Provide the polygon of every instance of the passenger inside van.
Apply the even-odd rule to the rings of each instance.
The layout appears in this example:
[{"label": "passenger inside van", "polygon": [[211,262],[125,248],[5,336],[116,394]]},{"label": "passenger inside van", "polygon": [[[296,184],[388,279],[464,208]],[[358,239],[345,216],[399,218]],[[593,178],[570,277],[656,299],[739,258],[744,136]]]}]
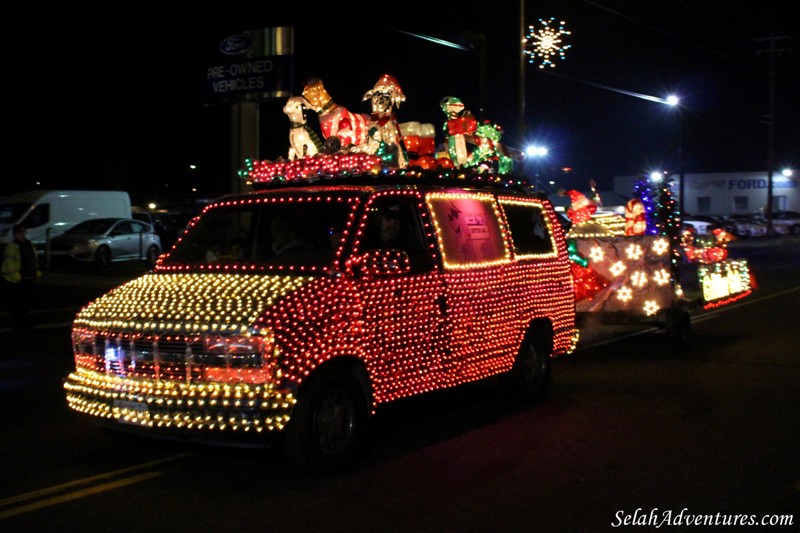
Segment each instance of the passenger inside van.
[{"label": "passenger inside van", "polygon": [[373,204],[373,212],[367,224],[366,236],[364,250],[386,249],[400,250],[407,253],[411,261],[412,269],[416,271],[429,269],[432,265],[432,259],[424,243],[417,211],[410,198],[378,198]]}]

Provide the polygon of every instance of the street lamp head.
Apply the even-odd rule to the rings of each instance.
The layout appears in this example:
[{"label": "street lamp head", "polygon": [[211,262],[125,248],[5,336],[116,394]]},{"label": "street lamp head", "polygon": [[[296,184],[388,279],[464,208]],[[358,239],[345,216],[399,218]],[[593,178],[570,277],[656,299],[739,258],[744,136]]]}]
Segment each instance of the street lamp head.
[{"label": "street lamp head", "polygon": [[793,170],[788,168],[786,168],[782,170],[782,175],[786,177],[791,177],[793,174]]},{"label": "street lamp head", "polygon": [[525,152],[527,156],[532,157],[543,157],[548,154],[548,150],[546,147],[534,145],[531,145],[526,148]]},{"label": "street lamp head", "polygon": [[673,95],[669,95],[665,100],[666,104],[667,104],[674,107],[674,106],[678,106],[680,103],[680,98],[677,96]]},{"label": "street lamp head", "polygon": [[655,183],[659,183],[663,180],[664,176],[663,172],[658,171],[654,171],[650,173],[650,180]]}]

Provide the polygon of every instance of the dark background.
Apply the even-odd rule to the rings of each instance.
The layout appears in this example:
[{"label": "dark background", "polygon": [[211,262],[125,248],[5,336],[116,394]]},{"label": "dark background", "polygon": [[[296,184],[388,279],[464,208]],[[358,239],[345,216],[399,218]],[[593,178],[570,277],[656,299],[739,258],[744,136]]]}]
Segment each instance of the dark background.
[{"label": "dark background", "polygon": [[[554,69],[525,68],[525,140],[519,136],[519,2],[513,1],[480,4],[404,2],[315,6],[297,2],[285,4],[231,2],[164,13],[163,6],[139,4],[82,12],[72,6],[51,8],[21,7],[18,15],[7,15],[2,39],[6,138],[0,195],[36,188],[116,188],[128,190],[137,203],[188,192],[219,193],[228,191],[231,171],[229,106],[210,105],[204,95],[205,69],[219,57],[218,44],[228,36],[244,30],[290,25],[295,28],[293,92],[298,95],[306,78],[319,75],[336,101],[358,112],[370,111],[362,97],[384,72],[396,76],[408,99],[398,111],[398,120],[443,123],[439,102],[445,96],[458,96],[479,119],[489,119],[505,127],[504,142],[517,148],[534,141],[551,149],[543,167],[551,174],[570,166],[569,178],[582,188],[590,178],[609,188],[614,175],[637,174],[656,168],[678,171],[678,138],[682,138],[686,173],[766,170],[769,67],[768,43],[755,41],[772,35],[796,37],[798,25],[790,3],[774,1],[635,2],[566,0],[526,2],[526,26],[551,17],[565,21],[570,47]],[[800,73],[794,40],[780,40],[775,58],[775,169],[798,165],[800,139]],[[281,111],[284,99],[261,105],[261,158],[285,157],[288,146],[288,119]],[[481,110],[477,53],[434,44],[403,32],[433,36],[469,47],[476,34],[485,36],[488,74],[485,109]],[[672,92],[682,95],[680,129],[676,109],[626,93],[663,97]]]}]

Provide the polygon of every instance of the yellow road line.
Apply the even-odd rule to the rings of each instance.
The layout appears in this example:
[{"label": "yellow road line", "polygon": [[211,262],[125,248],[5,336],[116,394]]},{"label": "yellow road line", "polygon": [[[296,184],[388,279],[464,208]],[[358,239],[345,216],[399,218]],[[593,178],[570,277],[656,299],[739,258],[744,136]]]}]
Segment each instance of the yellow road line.
[{"label": "yellow road line", "polygon": [[162,459],[140,464],[106,473],[81,479],[30,492],[0,500],[0,507],[4,507],[10,505],[20,502],[37,498],[60,492],[77,486],[84,485],[111,478],[116,477],[138,470],[142,470],[166,463],[176,461],[190,456],[190,454],[179,454]]},{"label": "yellow road line", "polygon": [[8,518],[36,510],[103,492],[151,479],[162,475],[162,472],[146,472],[139,475],[91,487],[78,491],[39,501],[18,507],[12,508],[5,511],[0,511],[0,519]]}]

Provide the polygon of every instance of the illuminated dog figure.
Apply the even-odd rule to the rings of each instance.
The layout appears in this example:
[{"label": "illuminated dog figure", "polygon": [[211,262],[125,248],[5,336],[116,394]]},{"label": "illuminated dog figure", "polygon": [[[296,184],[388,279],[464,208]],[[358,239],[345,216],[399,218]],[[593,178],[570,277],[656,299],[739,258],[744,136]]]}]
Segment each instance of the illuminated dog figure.
[{"label": "illuminated dog figure", "polygon": [[300,96],[295,96],[289,98],[283,108],[283,112],[289,117],[290,123],[290,127],[289,140],[290,144],[288,156],[289,160],[294,160],[317,154],[322,151],[322,143],[317,133],[313,131],[307,123],[305,116],[305,110],[309,107],[306,99]]}]

